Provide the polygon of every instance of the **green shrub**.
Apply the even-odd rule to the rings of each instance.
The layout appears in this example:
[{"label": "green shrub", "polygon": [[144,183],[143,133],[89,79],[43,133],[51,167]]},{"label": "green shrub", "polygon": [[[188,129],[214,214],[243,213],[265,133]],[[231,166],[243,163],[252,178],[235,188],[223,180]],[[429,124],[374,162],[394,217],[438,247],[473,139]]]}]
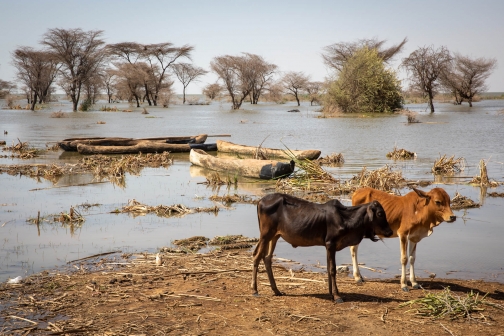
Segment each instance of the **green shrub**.
[{"label": "green shrub", "polygon": [[360,113],[381,112],[392,112],[398,109],[402,108],[403,102],[401,91],[400,83],[394,71],[386,68],[383,61],[378,55],[377,50],[364,47],[357,51],[345,64],[335,80],[329,84],[328,90],[325,96],[325,107],[330,109],[336,106],[343,112],[356,112]]}]

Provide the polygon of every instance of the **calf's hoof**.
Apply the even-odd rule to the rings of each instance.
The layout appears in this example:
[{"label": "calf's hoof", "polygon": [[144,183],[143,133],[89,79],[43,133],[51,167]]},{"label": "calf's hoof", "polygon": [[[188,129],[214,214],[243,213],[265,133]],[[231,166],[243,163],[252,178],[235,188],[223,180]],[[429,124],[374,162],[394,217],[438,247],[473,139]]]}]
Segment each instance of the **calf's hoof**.
[{"label": "calf's hoof", "polygon": [[344,300],[342,298],[338,297],[339,298],[334,298],[334,303],[338,304],[340,303],[344,303]]},{"label": "calf's hoof", "polygon": [[364,283],[364,279],[362,278],[360,278],[355,281],[357,285],[362,285]]},{"label": "calf's hoof", "polygon": [[286,294],[284,293],[279,291],[275,291],[274,294],[276,296],[282,296]]},{"label": "calf's hoof", "polygon": [[252,294],[252,296],[257,297],[261,296],[256,292]]},{"label": "calf's hoof", "polygon": [[411,287],[414,289],[420,289],[421,288],[419,284],[416,284]]},{"label": "calf's hoof", "polygon": [[403,287],[401,288],[403,292],[409,292],[409,291],[408,287]]}]

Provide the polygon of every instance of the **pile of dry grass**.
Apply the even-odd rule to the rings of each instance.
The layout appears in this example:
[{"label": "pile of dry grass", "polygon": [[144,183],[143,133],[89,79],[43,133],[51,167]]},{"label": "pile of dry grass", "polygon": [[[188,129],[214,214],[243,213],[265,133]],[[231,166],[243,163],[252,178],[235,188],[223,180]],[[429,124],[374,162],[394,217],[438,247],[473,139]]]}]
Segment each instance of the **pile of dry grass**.
[{"label": "pile of dry grass", "polygon": [[462,196],[460,193],[456,192],[456,193],[452,200],[451,201],[451,207],[454,211],[455,210],[470,208],[478,208],[482,205],[480,204],[475,202],[469,198],[465,196]]},{"label": "pile of dry grass", "polygon": [[56,112],[52,112],[50,116],[52,118],[64,118],[66,117],[66,113],[65,113],[60,110],[61,111]]},{"label": "pile of dry grass", "polygon": [[417,114],[409,111],[409,112],[406,113],[407,120],[408,124],[413,123],[420,123],[420,122],[416,117]]},{"label": "pile of dry grass", "polygon": [[138,175],[143,167],[165,167],[172,164],[172,160],[167,152],[156,154],[140,154],[136,155],[122,156],[119,158],[102,155],[96,155],[85,157],[79,161],[79,165],[86,170],[92,171],[95,176],[100,177],[108,176],[117,177],[123,176],[127,173]]},{"label": "pile of dry grass", "polygon": [[176,204],[168,206],[165,205],[151,206],[146,205],[139,202],[134,199],[128,201],[128,204],[120,210],[116,209],[113,213],[127,213],[131,214],[135,217],[138,216],[142,216],[150,213],[154,213],[158,216],[163,217],[181,217],[187,214],[202,212],[207,212],[218,213],[220,208],[216,206],[205,208],[202,207],[190,208],[182,204]]},{"label": "pile of dry grass", "polygon": [[232,186],[232,185],[236,186],[238,181],[237,177],[236,175],[232,177],[228,174],[226,176],[225,180],[221,178],[220,174],[217,172],[212,172],[210,176],[206,177],[206,181],[201,183],[210,186],[215,187],[223,185]]},{"label": "pile of dry grass", "polygon": [[417,155],[416,154],[416,153],[408,151],[404,149],[400,149],[396,147],[394,147],[393,151],[390,152],[386,154],[387,157],[394,160],[405,159],[415,159]]},{"label": "pile of dry grass", "polygon": [[240,195],[236,194],[230,195],[231,194],[227,194],[222,196],[214,195],[210,196],[209,198],[211,201],[215,201],[225,203],[223,204],[240,203],[257,204],[259,200],[256,198],[252,198],[251,196],[245,195]]},{"label": "pile of dry grass", "polygon": [[480,298],[478,293],[474,294],[472,291],[464,297],[456,295],[450,291],[449,286],[442,291],[443,292],[437,294],[426,292],[425,296],[421,298],[409,301],[400,305],[400,307],[407,305],[420,307],[414,310],[416,314],[427,317],[440,318],[447,317],[451,319],[461,318],[472,319],[480,319],[481,316],[475,317],[474,313],[481,315],[480,312],[484,310],[481,306],[486,303],[485,301],[486,295]]},{"label": "pile of dry grass", "polygon": [[322,165],[331,166],[337,166],[342,165],[345,161],[342,153],[331,153],[330,155],[326,155],[326,156],[322,158],[318,158],[316,161],[322,166]]},{"label": "pile of dry grass", "polygon": [[13,153],[10,157],[14,158],[27,159],[31,159],[40,155],[40,150],[36,148],[30,147],[29,143],[27,142],[21,142],[18,138],[18,143],[11,146],[5,147],[2,148],[3,151],[9,151]]},{"label": "pile of dry grass", "polygon": [[119,111],[117,107],[102,106],[100,109],[100,111],[114,112],[118,112]]},{"label": "pile of dry grass", "polygon": [[80,212],[73,207],[70,207],[70,209],[69,213],[61,212],[58,217],[54,218],[56,219],[54,220],[62,223],[77,222],[84,222],[85,218],[80,214]]},{"label": "pile of dry grass", "polygon": [[218,245],[220,250],[243,249],[247,249],[252,247],[258,242],[258,238],[249,238],[242,235],[229,235],[225,236],[217,236],[210,240],[209,243],[211,245]]},{"label": "pile of dry grass", "polygon": [[368,171],[366,167],[363,167],[362,171],[351,179],[348,184],[354,187],[354,190],[358,188],[366,187],[370,187],[376,189],[388,192],[399,189],[405,186],[406,182],[402,175],[402,171],[393,171],[387,164],[385,166],[376,170],[372,171]]},{"label": "pile of dry grass", "polygon": [[465,169],[465,160],[462,156],[456,159],[455,160],[454,155],[447,159],[445,154],[439,158],[439,159],[435,161],[434,165],[431,170],[435,174],[451,174],[460,172]]},{"label": "pile of dry grass", "polygon": [[207,246],[207,243],[210,239],[203,236],[196,236],[192,237],[178,240],[174,240],[172,243],[182,248],[182,250],[188,251],[197,251],[201,249],[202,248]]}]

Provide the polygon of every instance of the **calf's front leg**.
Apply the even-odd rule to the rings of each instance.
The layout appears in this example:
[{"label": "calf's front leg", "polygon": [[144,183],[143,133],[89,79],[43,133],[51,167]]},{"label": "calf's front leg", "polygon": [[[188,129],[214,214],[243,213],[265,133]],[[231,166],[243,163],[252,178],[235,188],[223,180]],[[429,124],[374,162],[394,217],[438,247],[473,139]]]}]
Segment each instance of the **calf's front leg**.
[{"label": "calf's front leg", "polygon": [[420,287],[416,280],[414,266],[416,258],[416,249],[417,243],[410,241],[409,242],[409,253],[410,273],[410,281],[413,289],[419,289]]},{"label": "calf's front leg", "polygon": [[400,242],[401,262],[401,280],[400,284],[403,291],[408,292],[409,290],[407,286],[406,279],[406,265],[408,260],[407,251],[408,241],[407,236],[401,235],[399,235]]},{"label": "calf's front leg", "polygon": [[326,247],[327,259],[327,265],[328,279],[329,293],[332,297],[335,303],[344,303],[343,299],[339,296],[339,292],[337,287],[336,278],[336,259],[335,257],[336,253],[336,249],[331,243]]},{"label": "calf's front leg", "polygon": [[353,273],[354,279],[357,284],[361,284],[364,280],[360,272],[360,270],[358,264],[358,256],[357,258],[358,249],[359,245],[353,245],[355,246],[350,246],[351,258],[352,256]]}]

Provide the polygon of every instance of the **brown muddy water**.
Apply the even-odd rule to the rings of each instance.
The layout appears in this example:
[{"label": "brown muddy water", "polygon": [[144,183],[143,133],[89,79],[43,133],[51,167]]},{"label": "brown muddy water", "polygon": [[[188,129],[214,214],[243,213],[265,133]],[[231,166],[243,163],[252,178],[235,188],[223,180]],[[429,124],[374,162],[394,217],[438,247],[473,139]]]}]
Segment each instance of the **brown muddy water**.
[{"label": "brown muddy water", "polygon": [[[447,190],[451,197],[457,192],[483,204],[480,208],[456,211],[457,221],[451,224],[444,223],[419,244],[416,264],[420,278],[432,272],[444,278],[481,279],[504,282],[504,247],[503,198],[485,197],[486,191],[466,184],[478,171],[479,159],[487,159],[489,178],[504,182],[504,101],[490,100],[476,103],[473,108],[438,103],[435,114],[427,113],[425,105],[407,105],[409,109],[416,112],[421,123],[408,125],[404,115],[323,119],[316,110],[320,108],[302,104],[299,113],[288,113],[295,105],[247,104],[241,111],[230,111],[230,105],[223,103],[199,106],[172,105],[169,109],[148,107],[149,115],[141,114],[142,108],[127,112],[70,112],[71,106],[65,100],[37,112],[0,109],[0,139],[10,145],[20,140],[41,148],[65,138],[100,136],[145,137],[207,134],[232,134],[226,140],[241,144],[258,145],[264,140],[264,147],[300,149],[321,149],[323,154],[343,153],[345,160],[344,166],[328,169],[338,178],[347,179],[358,173],[364,166],[372,170],[388,165],[401,170],[406,179],[431,181]],[[259,237],[255,205],[236,204],[230,209],[223,209],[217,215],[205,213],[191,214],[181,218],[163,218],[152,215],[137,217],[109,212],[124,206],[131,198],[151,206],[181,203],[191,207],[206,207],[216,205],[207,198],[216,193],[222,195],[229,193],[264,195],[264,189],[274,185],[252,180],[241,180],[236,190],[223,187],[217,192],[199,183],[205,181],[208,171],[190,165],[187,154],[176,154],[173,165],[167,168],[144,168],[139,176],[127,175],[123,187],[107,183],[81,185],[94,181],[91,175],[64,176],[55,183],[21,176],[0,175],[0,281],[63,265],[69,261],[95,254],[112,251],[132,252],[155,251],[160,247],[169,246],[173,240],[198,235],[213,237],[218,235],[241,234],[251,237]],[[359,261],[383,273],[362,270],[364,276],[391,278],[400,273],[398,239],[386,239],[382,242],[363,241]],[[316,270],[325,265],[324,247],[294,248],[280,240],[276,250],[276,256],[295,260]],[[79,227],[42,223],[39,234],[36,226],[26,221],[40,213],[42,217],[69,211],[70,207],[86,204],[100,204],[80,211],[86,220]],[[436,178],[430,172],[435,159],[444,154],[465,158],[467,166],[464,171],[452,178]],[[0,164],[75,162],[80,158],[79,154],[66,153],[60,150],[31,160],[0,158]],[[417,160],[395,162],[386,158],[386,153],[393,150],[394,146],[416,152]],[[338,264],[351,262],[349,251],[345,249],[337,254]],[[65,118],[50,118],[51,112],[60,110],[67,113]],[[127,104],[114,104],[120,109],[128,108]],[[504,192],[501,187],[486,190]],[[348,195],[340,199],[348,205]],[[207,142],[214,142],[217,138],[209,138]]]}]

